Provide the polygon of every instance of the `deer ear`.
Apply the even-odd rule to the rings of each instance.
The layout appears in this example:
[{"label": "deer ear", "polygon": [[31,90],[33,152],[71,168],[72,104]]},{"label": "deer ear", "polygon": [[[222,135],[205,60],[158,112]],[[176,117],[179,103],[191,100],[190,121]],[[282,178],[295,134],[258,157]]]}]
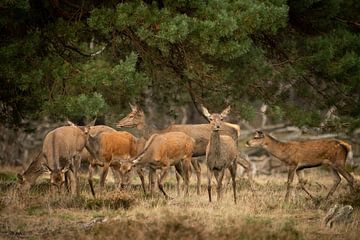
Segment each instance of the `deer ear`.
[{"label": "deer ear", "polygon": [[70,166],[68,163],[61,171],[62,173],[66,173],[67,171],[71,170]]},{"label": "deer ear", "polygon": [[205,117],[210,118],[211,116],[211,115],[207,109],[208,108],[205,108],[202,104],[201,107],[202,111],[205,116]]},{"label": "deer ear", "polygon": [[85,126],[89,127],[94,126],[96,122],[97,118],[96,118]]},{"label": "deer ear", "polygon": [[130,106],[132,111],[135,111],[137,107],[136,105],[132,105],[129,101],[129,106]]},{"label": "deer ear", "polygon": [[45,163],[43,163],[42,166],[45,172],[47,172],[51,173],[52,171],[52,169]]},{"label": "deer ear", "polygon": [[70,126],[78,126],[69,120],[67,120],[67,124]]},{"label": "deer ear", "polygon": [[225,118],[230,112],[231,108],[230,104],[228,107],[224,109],[221,113],[221,117]]}]

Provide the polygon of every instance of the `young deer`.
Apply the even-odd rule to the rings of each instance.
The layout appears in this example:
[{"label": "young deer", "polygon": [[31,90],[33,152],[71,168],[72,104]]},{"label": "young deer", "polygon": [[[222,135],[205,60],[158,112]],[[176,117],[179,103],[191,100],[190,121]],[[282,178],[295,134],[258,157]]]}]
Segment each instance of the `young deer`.
[{"label": "young deer", "polygon": [[348,182],[352,191],[354,188],[354,178],[345,168],[345,164],[347,157],[352,156],[351,145],[341,140],[329,139],[318,140],[296,141],[282,142],[277,140],[269,135],[257,130],[255,137],[247,142],[247,146],[252,147],[261,147],[280,160],[289,165],[289,168],[287,184],[287,189],[285,197],[285,201],[288,201],[295,171],[297,174],[301,188],[314,200],[314,198],[305,187],[305,182],[300,173],[302,169],[316,167],[321,165],[325,165],[329,166],[335,180],[333,185],[325,198],[327,199],[334,193],[341,180],[340,175],[342,175]]},{"label": "young deer", "polygon": [[221,198],[222,190],[222,180],[226,169],[230,170],[232,181],[234,200],[236,204],[236,179],[237,159],[239,154],[237,148],[235,141],[230,137],[226,135],[220,135],[219,131],[220,131],[223,120],[228,114],[230,111],[230,107],[228,107],[220,114],[215,113],[211,114],[209,112],[206,108],[202,106],[203,113],[208,119],[212,125],[212,129],[210,137],[209,142],[206,149],[206,162],[208,170],[207,176],[208,178],[208,191],[209,201],[212,202],[211,189],[211,180],[214,173],[217,183],[217,198],[218,202]]},{"label": "young deer", "polygon": [[[171,166],[175,166],[178,172],[179,171],[183,170],[184,173],[179,175],[183,176],[185,184],[185,195],[188,195],[189,181],[189,173],[191,160],[194,147],[194,140],[186,134],[182,132],[168,132],[170,133],[157,134],[153,134],[147,142],[143,151],[136,157],[127,162],[129,164],[122,164],[120,168],[121,175],[129,174],[132,167],[150,167],[150,192],[153,193],[154,186],[155,182],[153,177],[156,169],[160,169],[161,171],[158,177],[158,186],[167,199],[169,197],[164,190],[162,182],[166,176],[170,167]],[[183,167],[178,167],[180,163]],[[179,192],[179,185],[178,190]]]}]

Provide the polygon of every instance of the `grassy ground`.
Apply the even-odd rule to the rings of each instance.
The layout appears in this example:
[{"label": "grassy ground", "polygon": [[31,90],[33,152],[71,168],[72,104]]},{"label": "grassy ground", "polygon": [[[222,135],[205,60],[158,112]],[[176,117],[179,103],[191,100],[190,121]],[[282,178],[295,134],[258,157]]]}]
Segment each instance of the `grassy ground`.
[{"label": "grassy ground", "polygon": [[[15,175],[16,169],[4,168],[0,171],[0,239],[62,239],[66,238],[89,239],[232,239],[359,239],[360,233],[360,195],[350,195],[344,180],[340,184],[338,189],[330,200],[315,206],[300,189],[295,188],[292,202],[287,204],[283,203],[285,189],[286,175],[256,177],[257,189],[255,195],[251,192],[246,178],[238,178],[238,203],[234,205],[230,184],[226,187],[223,200],[218,202],[209,203],[204,178],[201,196],[196,195],[194,186],[195,174],[192,175],[192,182],[190,197],[176,197],[176,192],[174,186],[175,178],[169,175],[166,185],[166,191],[175,198],[167,201],[159,192],[153,197],[144,196],[138,187],[125,192],[113,190],[112,183],[108,181],[108,189],[96,199],[91,198],[84,176],[81,180],[83,187],[81,197],[74,198],[64,193],[51,192],[47,176],[43,177],[30,191],[22,194],[15,190]],[[321,222],[326,212],[335,202],[352,203],[354,209],[351,223],[336,225],[330,229],[322,226]],[[313,169],[305,176],[311,183],[308,187],[314,194],[325,196],[332,182],[327,172]],[[213,197],[216,201],[216,192]]]}]

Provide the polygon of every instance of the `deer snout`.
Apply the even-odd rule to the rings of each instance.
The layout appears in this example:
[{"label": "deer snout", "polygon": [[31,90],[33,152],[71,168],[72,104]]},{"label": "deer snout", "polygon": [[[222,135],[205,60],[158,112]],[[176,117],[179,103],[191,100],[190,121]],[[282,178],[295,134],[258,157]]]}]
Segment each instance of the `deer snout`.
[{"label": "deer snout", "polygon": [[214,132],[215,131],[219,131],[220,129],[220,125],[219,124],[215,124],[213,127]]}]

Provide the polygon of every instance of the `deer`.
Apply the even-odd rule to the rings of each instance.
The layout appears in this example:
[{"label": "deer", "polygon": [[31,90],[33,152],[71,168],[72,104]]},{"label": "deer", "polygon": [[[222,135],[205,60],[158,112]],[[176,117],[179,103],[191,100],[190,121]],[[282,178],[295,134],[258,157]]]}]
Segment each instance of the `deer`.
[{"label": "deer", "polygon": [[[206,152],[206,147],[209,141],[211,132],[212,126],[211,124],[173,124],[166,128],[167,129],[159,130],[154,129],[146,123],[145,115],[142,109],[137,105],[129,104],[132,111],[126,116],[122,119],[117,122],[116,126],[117,128],[130,127],[136,127],[139,131],[144,139],[149,139],[150,135],[155,133],[178,132],[183,132],[187,134],[195,140],[195,144],[192,159],[192,165],[195,170],[197,178],[197,194],[200,195],[201,175],[201,169],[199,163],[194,157],[205,156]],[[237,142],[238,137],[240,132],[240,129],[238,125],[225,122],[221,127],[221,135],[229,135]],[[247,162],[244,158],[240,158],[239,162],[243,166],[247,166],[246,162]],[[248,172],[251,172],[251,167],[244,169]]]},{"label": "deer", "polygon": [[[137,155],[137,154],[142,148],[141,144],[135,136],[128,132],[122,131],[113,131],[109,132],[90,133],[88,138],[87,147],[89,151],[97,160],[97,165],[103,166],[102,172],[100,178],[100,187],[102,191],[105,185],[105,180],[110,166],[119,174],[119,169],[118,164],[119,160],[127,160]],[[95,198],[95,193],[92,180],[94,164],[92,166],[90,163],[89,170],[88,180],[91,190],[92,194]],[[141,169],[137,169],[138,174],[139,174],[144,192],[146,192],[144,178],[143,174]],[[122,178],[120,174],[121,180],[121,185],[123,188],[124,184],[123,177]]]},{"label": "deer", "polygon": [[25,191],[31,188],[35,183],[38,177],[39,177],[46,171],[43,166],[44,161],[44,157],[41,151],[37,154],[37,155],[31,162],[29,166],[21,173],[17,173],[17,182],[18,184],[17,189]]},{"label": "deer", "polygon": [[95,122],[95,120],[88,125],[83,127],[75,126],[75,123],[71,126],[62,126],[51,131],[46,135],[44,139],[41,153],[44,159],[43,166],[50,174],[50,181],[52,185],[57,187],[59,191],[69,176],[71,183],[71,193],[73,194],[80,195],[78,172],[81,161],[80,153],[86,145],[89,129]]},{"label": "deer", "polygon": [[226,168],[230,173],[232,180],[233,194],[235,204],[237,199],[236,194],[236,180],[237,160],[239,157],[239,153],[237,149],[237,145],[235,141],[230,136],[226,135],[220,135],[221,126],[225,117],[229,114],[230,110],[230,106],[224,109],[220,114],[216,113],[210,114],[208,110],[203,106],[201,106],[203,113],[209,121],[212,127],[209,141],[206,150],[207,180],[208,178],[208,192],[209,202],[213,201],[212,200],[212,186],[211,180],[213,175],[215,176],[217,183],[217,200],[220,201],[222,197],[222,182]]},{"label": "deer", "polygon": [[301,189],[316,203],[314,196],[304,187],[306,182],[303,178],[301,171],[302,169],[317,167],[323,165],[328,166],[331,170],[334,182],[325,199],[326,200],[334,193],[341,180],[340,174],[346,179],[349,185],[351,190],[354,190],[354,178],[345,168],[345,161],[352,156],[352,150],[351,145],[344,141],[335,139],[306,140],[302,141],[293,141],[283,142],[276,139],[268,134],[261,131],[256,131],[254,137],[248,141],[247,140],[246,146],[251,147],[260,147],[268,151],[272,155],[280,160],[289,166],[287,184],[287,188],[285,196],[285,201],[288,201],[295,173],[297,175]]},{"label": "deer", "polygon": [[[152,196],[155,182],[154,179],[154,174],[157,169],[160,169],[160,174],[157,180],[159,188],[165,197],[169,199],[171,198],[165,191],[162,183],[167,174],[170,167],[175,166],[180,176],[184,177],[185,187],[185,196],[189,194],[189,175],[191,160],[194,148],[195,140],[183,132],[167,132],[169,133],[153,134],[146,143],[144,148],[139,155],[127,161],[127,164],[122,164],[120,168],[121,174],[125,175],[129,173],[133,167],[141,167],[139,168],[148,167],[150,170],[150,192]],[[177,188],[179,195],[179,184]]]}]

